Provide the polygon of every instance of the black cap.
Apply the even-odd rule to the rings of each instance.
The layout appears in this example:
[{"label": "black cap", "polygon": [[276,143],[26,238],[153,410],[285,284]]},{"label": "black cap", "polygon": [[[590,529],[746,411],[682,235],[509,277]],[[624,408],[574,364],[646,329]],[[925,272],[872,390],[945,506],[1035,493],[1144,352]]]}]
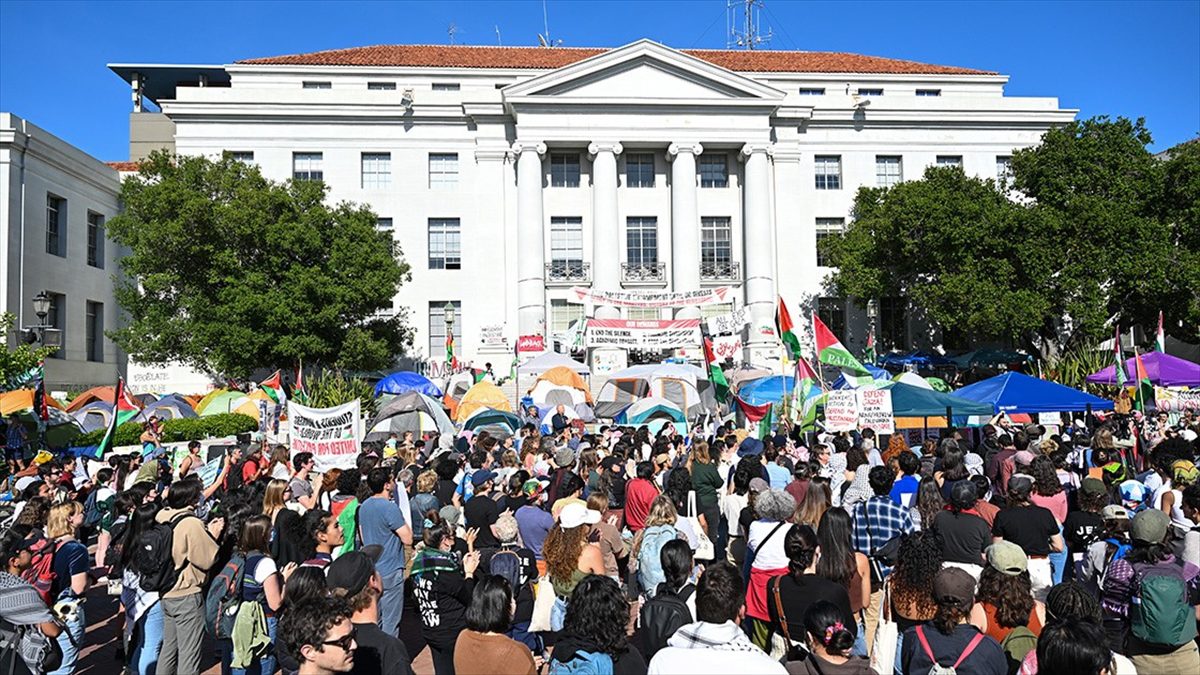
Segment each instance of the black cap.
[{"label": "black cap", "polygon": [[346,598],[357,596],[367,586],[375,572],[375,565],[384,550],[378,545],[368,545],[357,551],[351,551],[343,554],[330,564],[327,571],[327,585],[331,590],[344,589]]},{"label": "black cap", "polygon": [[977,492],[974,484],[969,480],[960,480],[952,483],[950,491],[950,503],[960,510],[966,510],[972,508],[975,504],[977,500]]}]

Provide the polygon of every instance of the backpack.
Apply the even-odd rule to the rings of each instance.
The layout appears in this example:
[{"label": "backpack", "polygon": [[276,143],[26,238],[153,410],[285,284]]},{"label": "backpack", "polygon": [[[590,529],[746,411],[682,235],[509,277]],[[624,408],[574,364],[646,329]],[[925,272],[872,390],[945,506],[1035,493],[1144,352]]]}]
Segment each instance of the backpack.
[{"label": "backpack", "polygon": [[464,504],[472,498],[474,486],[471,479],[474,472],[482,469],[475,469],[465,472],[456,489],[456,493],[462,496],[462,504]]},{"label": "backpack", "polygon": [[246,568],[246,560],[243,554],[235,552],[220,572],[213,580],[206,594],[204,606],[204,626],[208,635],[215,639],[226,639],[231,638],[238,611],[242,602],[242,593]]},{"label": "backpack", "polygon": [[171,591],[177,582],[182,567],[177,568],[174,564],[173,555],[173,533],[177,524],[187,517],[197,518],[192,512],[185,512],[174,515],[167,523],[156,523],[143,533],[139,549],[133,553],[131,565],[139,577],[139,585],[142,590],[161,594]]},{"label": "backpack", "polygon": [[63,654],[57,640],[49,638],[42,633],[39,627],[32,625],[16,625],[0,618],[0,672],[9,673],[17,673],[17,658],[23,662],[31,673],[37,674],[52,672],[60,667]]},{"label": "backpack", "polygon": [[1017,626],[1009,631],[1000,645],[1008,659],[1010,672],[1016,672],[1029,652],[1036,650],[1037,642],[1037,636],[1026,626]]},{"label": "backpack", "polygon": [[1189,602],[1188,591],[1188,580],[1184,572],[1184,562],[1177,560],[1148,565],[1135,565],[1134,570],[1134,591],[1130,605],[1130,629],[1133,636],[1146,643],[1173,646],[1185,644],[1197,636],[1194,608]]},{"label": "backpack", "polygon": [[695,591],[695,584],[687,583],[678,593],[664,592],[658,593],[641,607],[641,625],[643,640],[643,653],[648,660],[656,653],[667,645],[668,640],[681,626],[694,622],[687,601]]},{"label": "backpack", "polygon": [[666,543],[677,538],[677,533],[674,527],[669,525],[659,525],[644,529],[637,560],[638,564],[638,578],[642,588],[648,595],[652,594],[665,579],[662,569],[660,554],[661,550]]},{"label": "backpack", "polygon": [[97,496],[99,489],[98,487],[92,490],[85,501],[84,508],[84,516],[83,525],[89,527],[93,527],[99,524],[102,515],[98,505]]},{"label": "backpack", "polygon": [[918,625],[915,631],[924,652],[933,664],[929,671],[929,675],[957,675],[957,669],[975,649],[985,636],[982,632],[977,632],[951,667],[941,665],[931,649],[922,626]]},{"label": "backpack", "polygon": [[565,663],[556,659],[551,659],[550,675],[613,675],[613,662],[611,656],[605,653],[598,653],[577,651],[571,661]]},{"label": "backpack", "polygon": [[498,575],[508,581],[514,599],[522,587],[521,583],[522,571],[522,564],[520,558],[515,551],[502,549],[493,554],[489,562],[488,570],[490,575]]},{"label": "backpack", "polygon": [[34,545],[31,549],[32,555],[31,566],[21,573],[21,577],[33,585],[35,589],[48,606],[52,606],[56,599],[53,594],[53,588],[56,575],[53,566],[54,556],[60,546],[56,540],[44,540]]}]

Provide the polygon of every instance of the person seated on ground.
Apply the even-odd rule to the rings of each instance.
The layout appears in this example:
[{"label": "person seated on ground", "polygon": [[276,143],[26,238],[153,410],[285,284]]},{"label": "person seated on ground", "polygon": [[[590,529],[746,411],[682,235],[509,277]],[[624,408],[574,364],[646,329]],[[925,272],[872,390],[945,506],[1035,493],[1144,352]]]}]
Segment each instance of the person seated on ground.
[{"label": "person seated on ground", "polygon": [[998,642],[982,633],[967,621],[975,598],[975,580],[969,573],[959,568],[951,567],[940,570],[933,578],[933,595],[937,610],[931,621],[912,627],[905,632],[902,645],[901,662],[905,673],[930,673],[936,666],[953,667],[960,675],[1008,675],[1008,661]]},{"label": "person seated on ground", "polygon": [[298,662],[300,675],[326,675],[351,672],[354,667],[357,648],[356,632],[351,620],[352,610],[348,602],[343,598],[317,597],[289,608],[279,623],[279,638],[285,650]]},{"label": "person seated on ground", "polygon": [[681,627],[668,641],[668,646],[657,653],[650,662],[648,673],[655,675],[709,673],[740,673],[781,674],[786,672],[783,666],[752,643],[739,626],[745,615],[745,589],[740,572],[728,562],[718,562],[708,566],[697,583],[696,600],[697,622]]},{"label": "person seated on ground", "polygon": [[[629,621],[629,604],[618,583],[609,577],[593,574],[587,576],[576,585],[568,603],[562,629],[552,652],[550,672],[606,672],[615,675],[644,675],[647,670],[646,662],[641,653],[628,641],[626,629]],[[596,666],[594,670],[585,669],[588,664]]]},{"label": "person seated on ground", "polygon": [[460,633],[454,651],[454,665],[456,673],[488,673],[496,675],[535,675],[541,666],[541,657],[535,659],[528,646],[507,636],[512,622],[515,602],[507,581],[499,575],[483,575],[474,586],[471,602],[466,611],[466,629]]},{"label": "person seated on ground", "polygon": [[350,618],[358,645],[351,672],[357,675],[413,675],[409,655],[402,641],[384,632],[378,625],[380,614],[379,600],[383,592],[383,581],[373,564],[382,550],[377,546],[367,546],[361,551],[352,551],[340,557],[326,567],[328,586],[336,596],[347,600],[353,613]]},{"label": "person seated on ground", "polygon": [[877,675],[865,657],[851,656],[850,652],[856,640],[853,628],[844,624],[842,610],[829,601],[819,600],[808,607],[803,619],[805,630],[804,640],[808,648],[806,659],[789,661],[785,666],[790,675]]}]

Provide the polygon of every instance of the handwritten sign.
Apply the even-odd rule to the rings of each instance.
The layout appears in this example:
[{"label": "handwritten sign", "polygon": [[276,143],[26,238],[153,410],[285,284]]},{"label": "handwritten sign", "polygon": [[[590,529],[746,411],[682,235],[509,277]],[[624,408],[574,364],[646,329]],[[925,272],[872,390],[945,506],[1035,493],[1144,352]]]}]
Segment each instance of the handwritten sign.
[{"label": "handwritten sign", "polygon": [[857,389],[858,419],[860,427],[873,429],[877,434],[891,434],[895,432],[891,391],[886,389]]},{"label": "handwritten sign", "polygon": [[857,428],[858,420],[858,400],[855,390],[837,390],[829,392],[825,409],[825,427],[827,431],[850,431]]},{"label": "handwritten sign", "polygon": [[505,344],[504,331],[504,324],[493,324],[481,326],[479,334],[481,343],[487,346],[502,346]]}]

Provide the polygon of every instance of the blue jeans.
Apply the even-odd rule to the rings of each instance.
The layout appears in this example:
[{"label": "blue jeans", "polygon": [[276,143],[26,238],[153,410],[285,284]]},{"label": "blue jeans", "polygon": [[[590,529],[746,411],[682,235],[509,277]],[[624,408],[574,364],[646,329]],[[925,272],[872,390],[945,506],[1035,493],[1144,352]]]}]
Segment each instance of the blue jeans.
[{"label": "blue jeans", "polygon": [[851,652],[852,656],[869,657],[867,650],[866,630],[861,613],[858,619],[856,638]]},{"label": "blue jeans", "polygon": [[[1062,582],[1069,554],[1064,545],[1064,550],[1060,552],[1050,552],[1048,556],[1051,565],[1053,584],[1057,585]],[[1060,525],[1059,535],[1062,536],[1062,528]]]},{"label": "blue jeans", "polygon": [[161,602],[155,602],[141,617],[133,633],[133,642],[129,657],[129,662],[137,675],[156,675],[157,663],[163,635],[163,612]]},{"label": "blue jeans", "polygon": [[404,599],[404,570],[402,569],[389,576],[383,578],[383,591],[379,603],[379,626],[382,631],[394,637],[399,637],[399,625],[402,615]]},{"label": "blue jeans", "polygon": [[60,667],[47,675],[72,675],[75,670],[79,656],[84,646],[85,631],[86,627],[85,605],[80,598],[76,619],[64,624],[63,630],[57,638],[58,643],[63,653],[62,661]]},{"label": "blue jeans", "polygon": [[[267,616],[266,621],[270,642],[264,655],[259,662],[244,669],[230,668],[231,675],[273,675],[277,667],[277,659],[275,655],[275,649],[277,633],[277,618]],[[228,655],[232,658],[232,652]]]},{"label": "blue jeans", "polygon": [[897,631],[897,637],[894,664],[894,675],[904,675],[904,670],[902,660],[902,651],[904,640],[904,631]]}]

